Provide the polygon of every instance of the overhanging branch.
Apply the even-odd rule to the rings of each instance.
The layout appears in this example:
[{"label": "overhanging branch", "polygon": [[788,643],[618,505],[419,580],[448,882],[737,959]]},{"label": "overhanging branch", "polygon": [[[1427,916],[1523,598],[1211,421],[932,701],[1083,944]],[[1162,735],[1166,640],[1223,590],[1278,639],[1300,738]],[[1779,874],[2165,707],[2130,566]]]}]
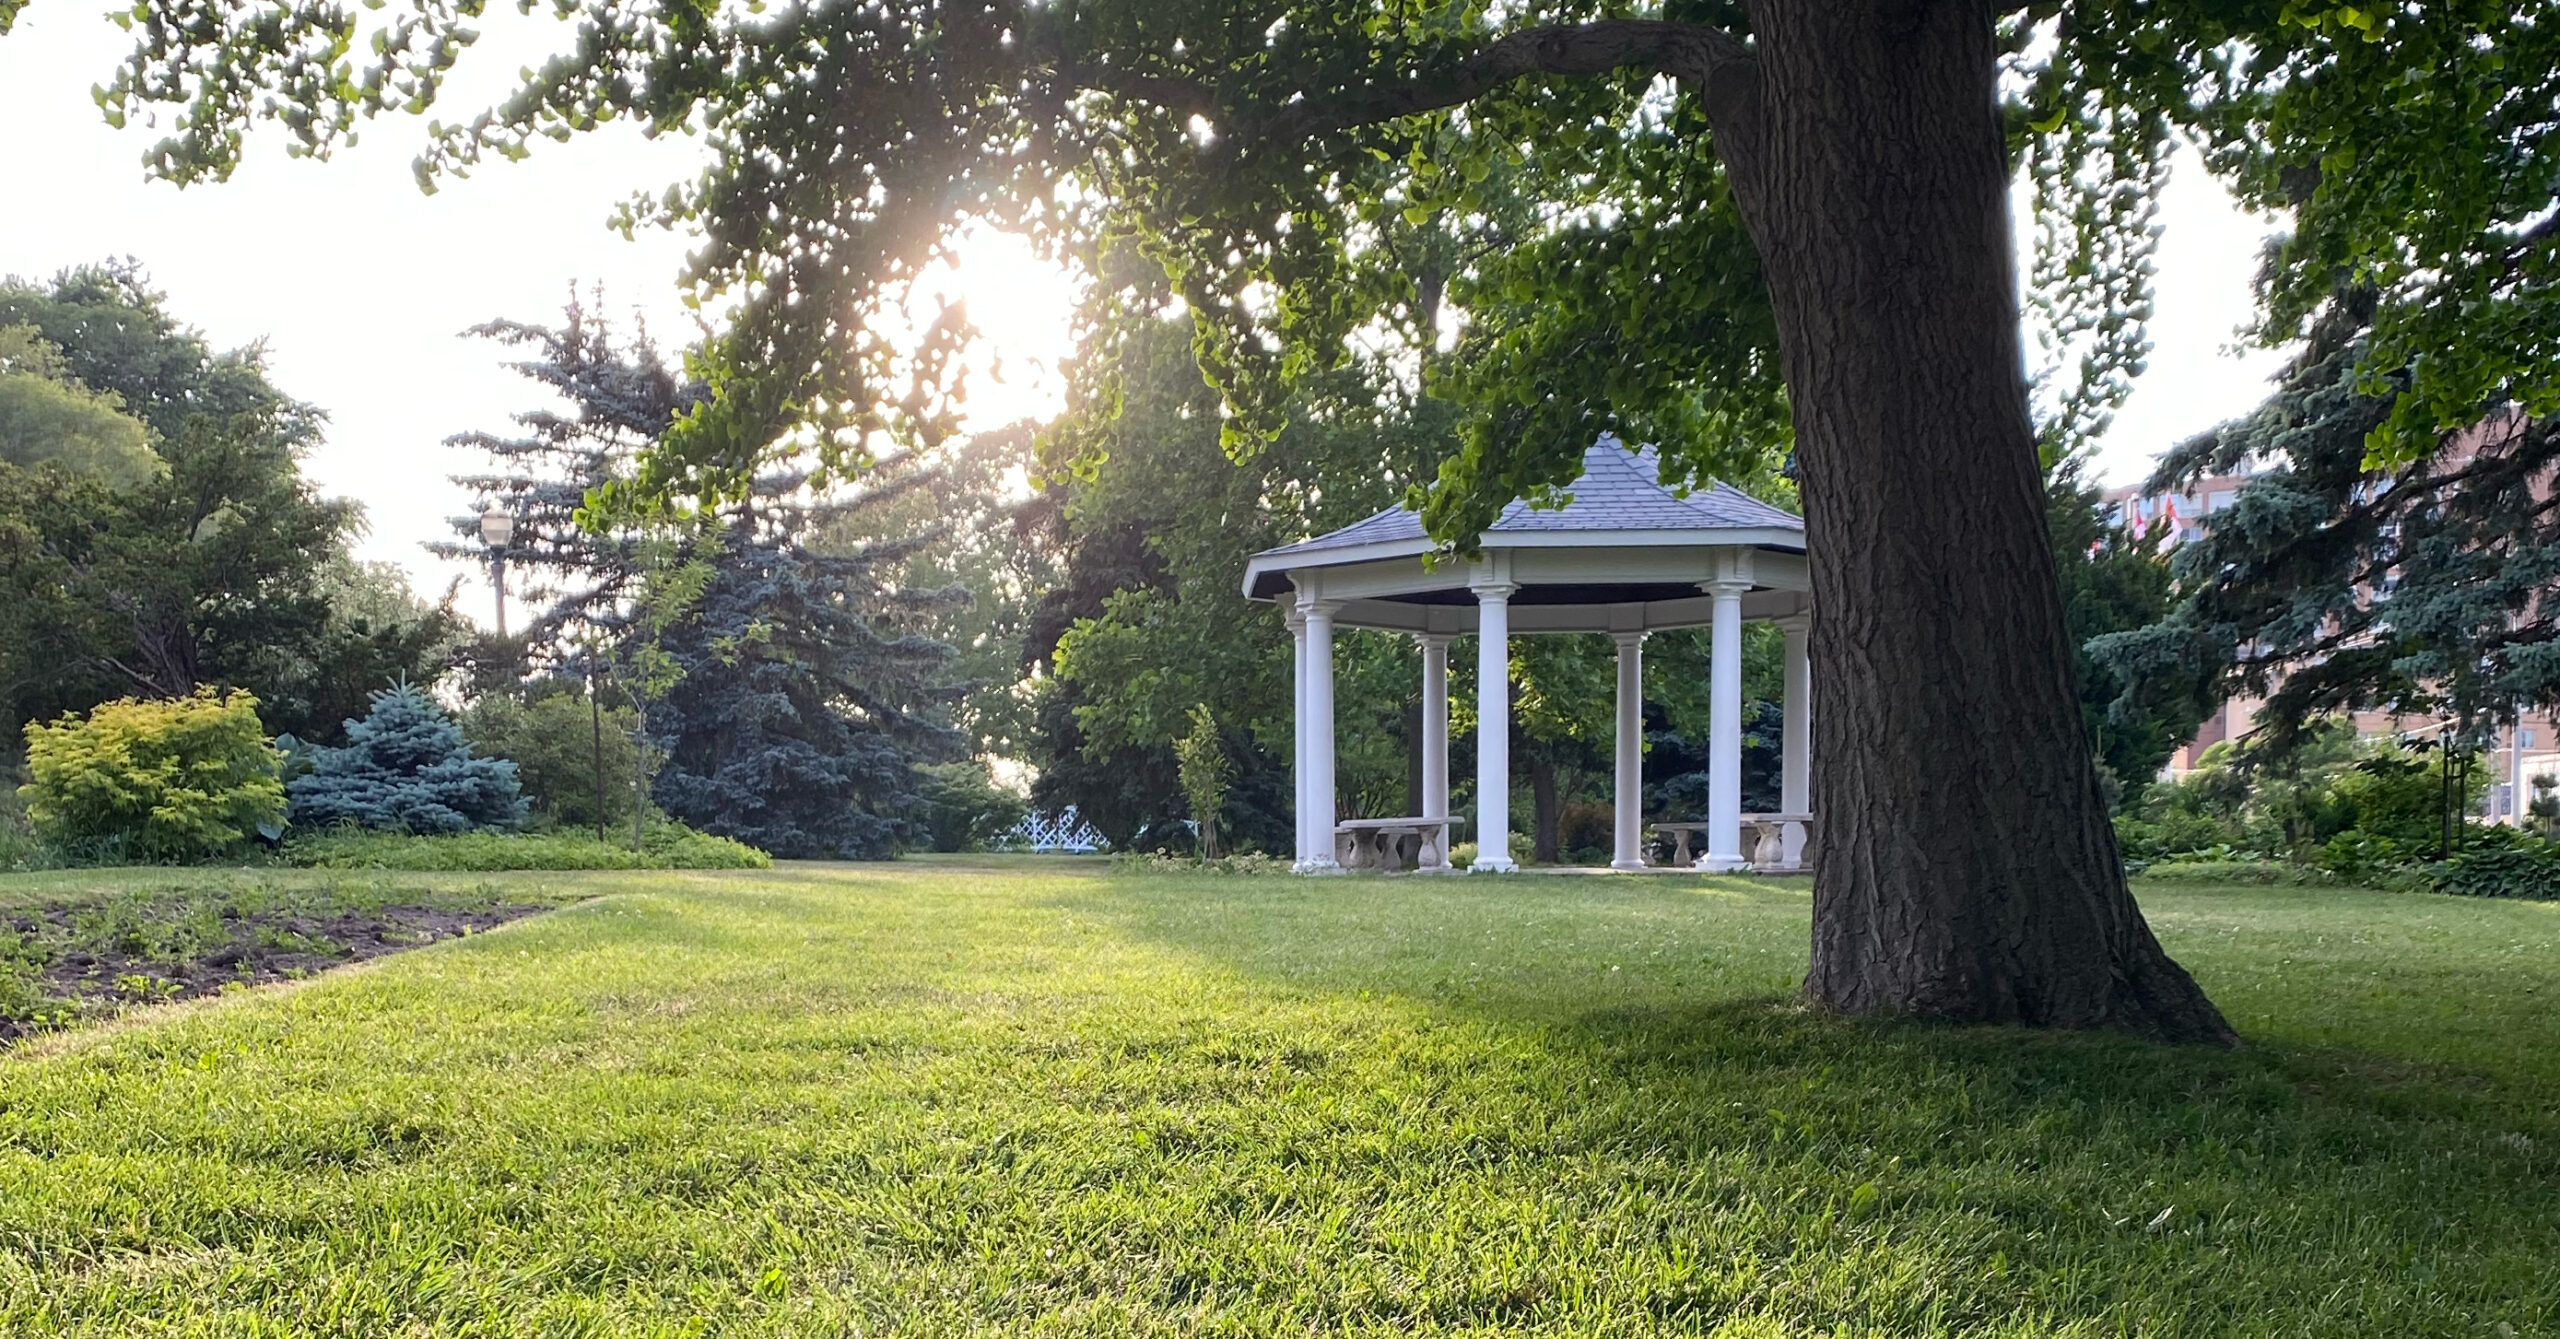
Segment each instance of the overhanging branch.
[{"label": "overhanging branch", "polygon": [[1303,97],[1257,127],[1249,127],[1237,138],[1244,143],[1292,143],[1330,132],[1458,106],[1522,78],[1538,74],[1589,77],[1627,70],[1666,75],[1694,85],[1719,131],[1756,93],[1756,62],[1749,48],[1730,34],[1707,25],[1659,20],[1621,19],[1527,29],[1504,36],[1471,57],[1445,69],[1417,74],[1410,79]]},{"label": "overhanging branch", "polygon": [[[1289,145],[1328,133],[1458,106],[1533,74],[1590,78],[1624,70],[1667,75],[1691,85],[1719,133],[1734,133],[1757,95],[1756,60],[1748,46],[1727,32],[1707,25],[1659,20],[1622,19],[1524,29],[1499,38],[1473,55],[1447,67],[1329,92],[1303,93],[1268,117],[1219,128],[1229,151],[1248,151],[1261,144]],[[1211,84],[1188,77],[1115,67],[1105,61],[1078,61],[1048,57],[1063,84],[1153,104],[1176,113],[1222,120],[1219,96]]]}]

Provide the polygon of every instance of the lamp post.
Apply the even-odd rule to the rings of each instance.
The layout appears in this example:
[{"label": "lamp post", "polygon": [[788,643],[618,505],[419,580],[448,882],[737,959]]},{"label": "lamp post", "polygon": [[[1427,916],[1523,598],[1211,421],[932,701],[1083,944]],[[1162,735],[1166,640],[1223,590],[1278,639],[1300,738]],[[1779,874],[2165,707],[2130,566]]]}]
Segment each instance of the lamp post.
[{"label": "lamp post", "polygon": [[505,553],[513,538],[516,524],[513,516],[494,504],[479,517],[479,534],[489,554],[496,604],[496,634],[502,642],[507,636],[505,601]]}]

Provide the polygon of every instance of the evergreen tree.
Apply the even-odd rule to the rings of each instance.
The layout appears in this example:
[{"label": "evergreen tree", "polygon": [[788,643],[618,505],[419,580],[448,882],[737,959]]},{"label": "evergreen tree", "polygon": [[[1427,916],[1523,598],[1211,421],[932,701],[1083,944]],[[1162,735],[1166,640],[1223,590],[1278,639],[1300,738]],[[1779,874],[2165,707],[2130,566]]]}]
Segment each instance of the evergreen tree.
[{"label": "evergreen tree", "polygon": [[371,710],[363,720],[347,722],[348,746],[310,750],[311,770],[288,784],[292,821],[309,827],[349,821],[370,828],[403,830],[419,834],[453,833],[480,827],[514,828],[523,822],[526,812],[514,762],[474,757],[460,728],[424,693],[406,683],[374,695]]},{"label": "evergreen tree", "polygon": [[2127,788],[2138,789],[2160,773],[2175,748],[2193,736],[2206,711],[2191,691],[2156,683],[2128,699],[2128,685],[2119,670],[2088,649],[2095,639],[2148,625],[2164,616],[2171,604],[2171,573],[2156,536],[2147,543],[2108,523],[2100,491],[2084,479],[2085,455],[2063,459],[2048,480],[2048,519],[2074,653],[2074,670],[2081,706],[2111,798],[2120,798]]},{"label": "evergreen tree", "polygon": [[2099,639],[2094,650],[2123,680],[2129,708],[2179,700],[2203,708],[2239,692],[2264,695],[2257,757],[2276,759],[2326,717],[2358,709],[2453,717],[2456,741],[2484,735],[2522,704],[2560,705],[2560,602],[2549,597],[2560,578],[2560,508],[2550,489],[2560,465],[2560,420],[2536,418],[2495,400],[2481,404],[2468,427],[2441,435],[2435,451],[2394,469],[2370,465],[2371,434],[2398,414],[2409,379],[2364,375],[2374,302],[2370,293],[2346,291],[2327,307],[2275,395],[2256,412],[2191,440],[2166,458],[2150,486],[2165,491],[2254,460],[2270,466],[2246,482],[2199,539],[2175,552],[2178,602],[2150,627]]},{"label": "evergreen tree", "polygon": [[[952,651],[928,632],[967,595],[955,589],[910,590],[897,579],[943,534],[927,517],[896,517],[936,476],[913,457],[881,461],[858,494],[818,497],[801,474],[756,479],[743,498],[694,519],[696,528],[651,532],[625,517],[583,525],[578,513],[605,485],[628,481],[632,460],[700,399],[701,388],[682,379],[645,336],[628,340],[576,302],[557,328],[500,320],[477,333],[534,352],[515,368],[565,398],[569,409],[517,415],[523,434],[460,433],[449,444],[496,456],[498,469],[456,477],[480,506],[501,505],[518,518],[510,569],[526,574],[528,647],[572,675],[590,669],[638,705],[650,799],[676,819],[791,857],[885,858],[908,833],[923,764],[956,755],[960,738],[942,719],[958,692],[949,683]],[[450,557],[477,559],[476,515],[455,519],[463,542],[431,547]],[[676,570],[692,572],[675,596],[649,593]]]},{"label": "evergreen tree", "polygon": [[478,536],[480,514],[494,507],[515,517],[515,532],[505,553],[516,596],[531,614],[516,636],[536,658],[575,671],[584,668],[576,648],[584,641],[617,635],[629,625],[627,604],[641,568],[640,537],[630,528],[582,524],[578,514],[595,491],[617,478],[628,479],[634,457],[700,398],[701,390],[670,365],[643,329],[627,340],[611,321],[573,298],[557,328],[506,320],[487,322],[469,333],[530,353],[511,368],[566,400],[567,411],[545,408],[516,415],[517,435],[470,431],[450,437],[447,445],[487,454],[495,467],[452,476],[472,497],[471,512],[451,519],[458,541],[428,544],[430,553],[477,564],[490,556]]},{"label": "evergreen tree", "polygon": [[958,756],[965,737],[943,720],[959,692],[946,684],[953,650],[925,635],[886,630],[903,617],[967,599],[961,589],[915,592],[883,582],[934,534],[872,543],[850,551],[820,552],[805,541],[831,523],[924,480],[922,472],[892,473],[887,481],[848,501],[804,501],[803,478],[788,476],[760,480],[747,502],[730,509],[710,578],[693,610],[670,625],[660,643],[682,674],[647,713],[655,744],[665,758],[651,791],[656,804],[679,821],[792,858],[885,859],[914,832],[924,764]]}]

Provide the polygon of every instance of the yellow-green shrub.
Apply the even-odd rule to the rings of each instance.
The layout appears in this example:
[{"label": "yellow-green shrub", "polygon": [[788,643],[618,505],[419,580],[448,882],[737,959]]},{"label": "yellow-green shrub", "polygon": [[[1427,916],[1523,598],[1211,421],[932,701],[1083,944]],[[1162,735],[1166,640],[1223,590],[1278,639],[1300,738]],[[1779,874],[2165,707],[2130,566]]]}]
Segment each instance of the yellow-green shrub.
[{"label": "yellow-green shrub", "polygon": [[31,722],[26,728],[28,784],[19,790],[39,834],[58,845],[88,855],[182,862],[219,855],[245,844],[261,824],[280,824],[287,809],[277,755],[257,714],[255,697],[242,690],[219,696],[202,687],[188,697],[162,700],[121,699],[98,706],[85,718],[67,714],[55,722]]}]

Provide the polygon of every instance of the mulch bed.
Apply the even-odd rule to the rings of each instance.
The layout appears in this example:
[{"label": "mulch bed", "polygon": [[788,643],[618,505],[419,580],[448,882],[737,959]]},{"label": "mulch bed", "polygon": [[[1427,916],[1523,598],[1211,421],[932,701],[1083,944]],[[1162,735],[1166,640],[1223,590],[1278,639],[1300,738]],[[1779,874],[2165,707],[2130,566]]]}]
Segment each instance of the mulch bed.
[{"label": "mulch bed", "polygon": [[[22,939],[63,945],[38,970],[47,995],[84,1015],[101,1006],[214,995],[233,982],[254,985],[290,979],[472,933],[555,908],[540,904],[501,905],[469,910],[397,904],[321,917],[226,910],[221,914],[231,941],[180,963],[128,954],[111,945],[63,943],[79,937],[74,924],[84,908],[66,906],[16,914],[9,925]],[[0,1018],[0,1043],[56,1028],[60,1020]]]}]

